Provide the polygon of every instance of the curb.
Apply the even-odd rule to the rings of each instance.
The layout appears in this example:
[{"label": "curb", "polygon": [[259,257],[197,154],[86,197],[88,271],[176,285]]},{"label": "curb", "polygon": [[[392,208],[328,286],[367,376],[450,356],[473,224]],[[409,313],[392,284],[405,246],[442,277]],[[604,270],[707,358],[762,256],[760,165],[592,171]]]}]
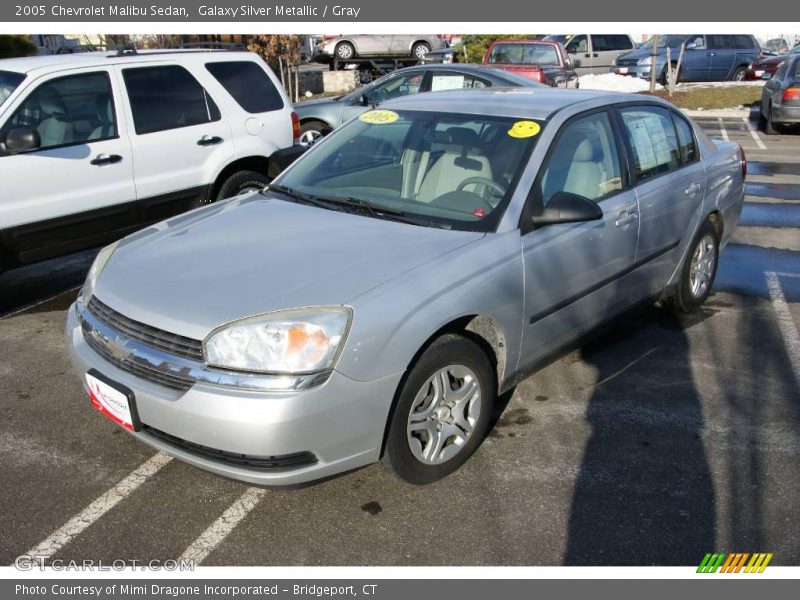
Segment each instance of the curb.
[{"label": "curb", "polygon": [[683,113],[692,118],[700,118],[704,117],[711,118],[735,118],[739,119],[744,118],[750,118],[752,112],[750,107],[745,107],[741,108],[718,109],[698,110],[681,109]]}]

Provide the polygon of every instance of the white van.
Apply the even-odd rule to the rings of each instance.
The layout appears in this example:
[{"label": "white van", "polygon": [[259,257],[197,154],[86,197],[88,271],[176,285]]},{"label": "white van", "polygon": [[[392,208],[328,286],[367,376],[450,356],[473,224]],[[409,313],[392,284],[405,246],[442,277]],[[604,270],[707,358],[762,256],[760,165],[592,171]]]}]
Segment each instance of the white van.
[{"label": "white van", "polygon": [[213,201],[263,187],[275,171],[270,158],[277,150],[292,146],[299,133],[299,122],[281,85],[264,61],[254,53],[225,51],[128,51],[97,52],[0,60],[0,270],[107,243],[148,224]]}]

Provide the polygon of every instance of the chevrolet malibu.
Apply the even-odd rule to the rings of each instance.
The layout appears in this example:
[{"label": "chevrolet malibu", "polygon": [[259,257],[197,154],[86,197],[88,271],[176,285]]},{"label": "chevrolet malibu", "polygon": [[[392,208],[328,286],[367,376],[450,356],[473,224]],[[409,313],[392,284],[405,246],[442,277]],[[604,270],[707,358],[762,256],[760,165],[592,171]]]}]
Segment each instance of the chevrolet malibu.
[{"label": "chevrolet malibu", "polygon": [[517,89],[446,92],[403,97],[361,115],[314,146],[262,192],[211,205],[140,231],[101,250],[67,319],[66,335],[74,367],[95,407],[143,442],[208,471],[258,485],[300,484],[379,461],[399,477],[416,485],[438,480],[461,466],[485,438],[494,401],[533,370],[601,324],[643,301],[655,300],[681,311],[695,311],[711,292],[720,252],[737,224],[742,205],[746,160],[739,145],[711,140],[670,104],[655,98],[592,91]]}]

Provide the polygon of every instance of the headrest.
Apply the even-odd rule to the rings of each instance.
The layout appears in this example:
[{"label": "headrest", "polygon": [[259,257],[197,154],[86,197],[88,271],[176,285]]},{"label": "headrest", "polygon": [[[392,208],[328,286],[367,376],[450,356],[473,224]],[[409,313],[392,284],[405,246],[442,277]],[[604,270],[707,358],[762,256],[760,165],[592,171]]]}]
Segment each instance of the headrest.
[{"label": "headrest", "polygon": [[52,116],[62,116],[66,115],[67,111],[66,107],[59,93],[52,87],[44,87],[39,90],[38,99],[41,110],[47,115]]},{"label": "headrest", "polygon": [[97,118],[104,123],[109,123],[113,120],[111,99],[109,94],[105,93],[102,93],[97,95],[95,102],[95,107]]},{"label": "headrest", "polygon": [[585,137],[577,146],[573,159],[574,161],[587,162],[594,160],[594,148],[590,140]]}]

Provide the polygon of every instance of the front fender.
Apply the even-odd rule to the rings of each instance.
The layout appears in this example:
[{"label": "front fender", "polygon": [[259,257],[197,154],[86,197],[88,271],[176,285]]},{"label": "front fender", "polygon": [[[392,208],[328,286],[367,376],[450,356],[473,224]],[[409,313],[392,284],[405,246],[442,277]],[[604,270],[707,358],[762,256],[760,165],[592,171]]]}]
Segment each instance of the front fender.
[{"label": "front fender", "polygon": [[478,241],[449,253],[366,292],[353,301],[354,315],[351,332],[336,369],[352,379],[370,381],[405,370],[417,353],[434,334],[450,323],[467,316],[480,315],[488,318],[501,329],[505,352],[498,370],[508,375],[517,367],[521,342],[524,285],[519,230],[502,234],[490,234]]}]

